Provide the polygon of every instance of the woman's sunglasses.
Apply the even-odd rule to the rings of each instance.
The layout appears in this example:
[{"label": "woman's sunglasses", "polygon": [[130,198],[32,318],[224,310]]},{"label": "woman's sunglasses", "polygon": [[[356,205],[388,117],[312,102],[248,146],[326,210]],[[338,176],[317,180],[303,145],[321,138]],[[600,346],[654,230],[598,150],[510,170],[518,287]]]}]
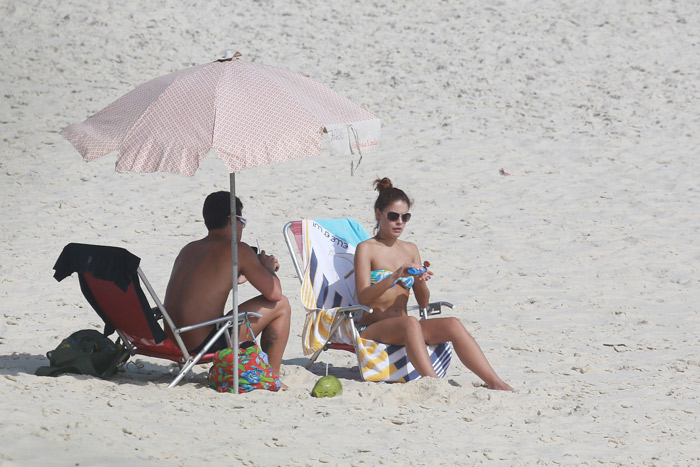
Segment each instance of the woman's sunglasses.
[{"label": "woman's sunglasses", "polygon": [[387,212],[387,216],[388,220],[393,222],[398,220],[400,216],[401,220],[405,223],[408,222],[411,218],[411,213],[400,214],[396,212],[390,211],[391,212]]}]

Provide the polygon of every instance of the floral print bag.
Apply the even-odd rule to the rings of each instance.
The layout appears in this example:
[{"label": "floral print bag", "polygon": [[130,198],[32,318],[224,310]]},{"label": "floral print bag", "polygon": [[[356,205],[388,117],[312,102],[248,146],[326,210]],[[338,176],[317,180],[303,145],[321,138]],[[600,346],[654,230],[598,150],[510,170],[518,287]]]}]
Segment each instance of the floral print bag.
[{"label": "floral print bag", "polygon": [[[259,389],[264,389],[277,392],[281,386],[280,380],[274,373],[268,361],[267,355],[256,342],[250,325],[246,321],[247,329],[247,337],[245,341],[241,342],[238,351],[239,393],[244,393]],[[216,353],[213,364],[208,373],[209,386],[220,392],[234,392],[233,383],[234,349],[226,348]]]}]

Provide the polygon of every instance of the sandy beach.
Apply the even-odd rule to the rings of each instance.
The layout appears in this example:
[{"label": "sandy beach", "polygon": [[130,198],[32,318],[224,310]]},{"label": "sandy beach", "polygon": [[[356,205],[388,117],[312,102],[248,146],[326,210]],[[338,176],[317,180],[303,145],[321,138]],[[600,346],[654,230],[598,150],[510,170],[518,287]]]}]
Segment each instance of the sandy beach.
[{"label": "sandy beach", "polygon": [[[259,1],[223,2],[176,0],[150,10],[139,2],[0,1],[1,17],[0,204],[0,466],[245,464],[250,465],[700,465],[700,239],[700,10],[691,2],[514,1],[510,2],[404,2],[396,7],[376,2]],[[219,394],[206,387],[206,365],[174,389],[165,389],[177,368],[155,359],[134,356],[123,372],[108,380],[79,375],[36,377],[34,372],[63,338],[80,329],[104,327],[82,295],[75,276],[56,283],[51,266],[70,241],[122,246],[141,258],[141,266],[162,298],[175,256],[186,243],[206,235],[200,209],[207,193],[228,189],[228,172],[213,152],[194,176],[115,173],[113,154],[87,164],[59,132],[69,124],[84,120],[139,84],[157,76],[215,59],[225,49],[239,50],[247,60],[286,68],[322,82],[382,118],[381,149],[365,156],[353,176],[349,159],[330,155],[244,170],[235,177],[249,223],[243,239],[278,255],[283,289],[293,307],[292,330],[283,360],[282,379],[291,389],[279,393]],[[445,379],[389,385],[361,382],[354,354],[326,352],[308,372],[299,339],[304,319],[297,280],[281,232],[287,219],[353,217],[371,230],[374,224],[372,180],[387,175],[416,201],[404,239],[415,242],[436,275],[430,282],[431,296],[458,305],[446,314],[458,317],[478,341],[492,365],[517,393],[491,391],[455,358]],[[309,392],[326,367],[344,384],[341,397],[316,399]],[[254,293],[243,286],[242,300]]]}]

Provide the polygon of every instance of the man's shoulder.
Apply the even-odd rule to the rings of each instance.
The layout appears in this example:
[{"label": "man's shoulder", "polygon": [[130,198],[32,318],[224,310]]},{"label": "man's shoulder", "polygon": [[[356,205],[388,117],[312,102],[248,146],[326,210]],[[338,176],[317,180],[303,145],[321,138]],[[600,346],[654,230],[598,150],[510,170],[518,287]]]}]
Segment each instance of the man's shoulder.
[{"label": "man's shoulder", "polygon": [[198,243],[202,240],[198,240],[189,243],[182,247],[178,254],[176,261],[189,256],[198,250]]},{"label": "man's shoulder", "polygon": [[185,245],[180,251],[180,255],[185,255],[190,254],[194,252],[197,252],[207,247],[210,242],[206,237],[201,239],[193,241]]},{"label": "man's shoulder", "polygon": [[206,257],[230,255],[230,243],[224,240],[215,238],[206,237],[201,239],[193,241],[185,245],[181,250],[177,258],[192,258],[194,257],[200,259]]},{"label": "man's shoulder", "polygon": [[253,259],[253,258],[258,259],[251,247],[247,243],[240,241],[238,244],[239,261],[243,264]]}]

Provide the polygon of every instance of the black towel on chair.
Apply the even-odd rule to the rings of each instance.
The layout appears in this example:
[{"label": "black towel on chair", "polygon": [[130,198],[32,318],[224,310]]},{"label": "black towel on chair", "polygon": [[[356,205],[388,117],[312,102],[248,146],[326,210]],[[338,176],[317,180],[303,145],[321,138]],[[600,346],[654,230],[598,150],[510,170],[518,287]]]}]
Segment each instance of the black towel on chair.
[{"label": "black towel on chair", "polygon": [[140,263],[140,258],[132,254],[123,248],[74,243],[67,244],[53,267],[55,271],[54,278],[59,282],[74,272],[81,274],[87,272],[99,279],[112,281],[121,289],[126,291],[132,280],[131,275],[135,273]]}]

